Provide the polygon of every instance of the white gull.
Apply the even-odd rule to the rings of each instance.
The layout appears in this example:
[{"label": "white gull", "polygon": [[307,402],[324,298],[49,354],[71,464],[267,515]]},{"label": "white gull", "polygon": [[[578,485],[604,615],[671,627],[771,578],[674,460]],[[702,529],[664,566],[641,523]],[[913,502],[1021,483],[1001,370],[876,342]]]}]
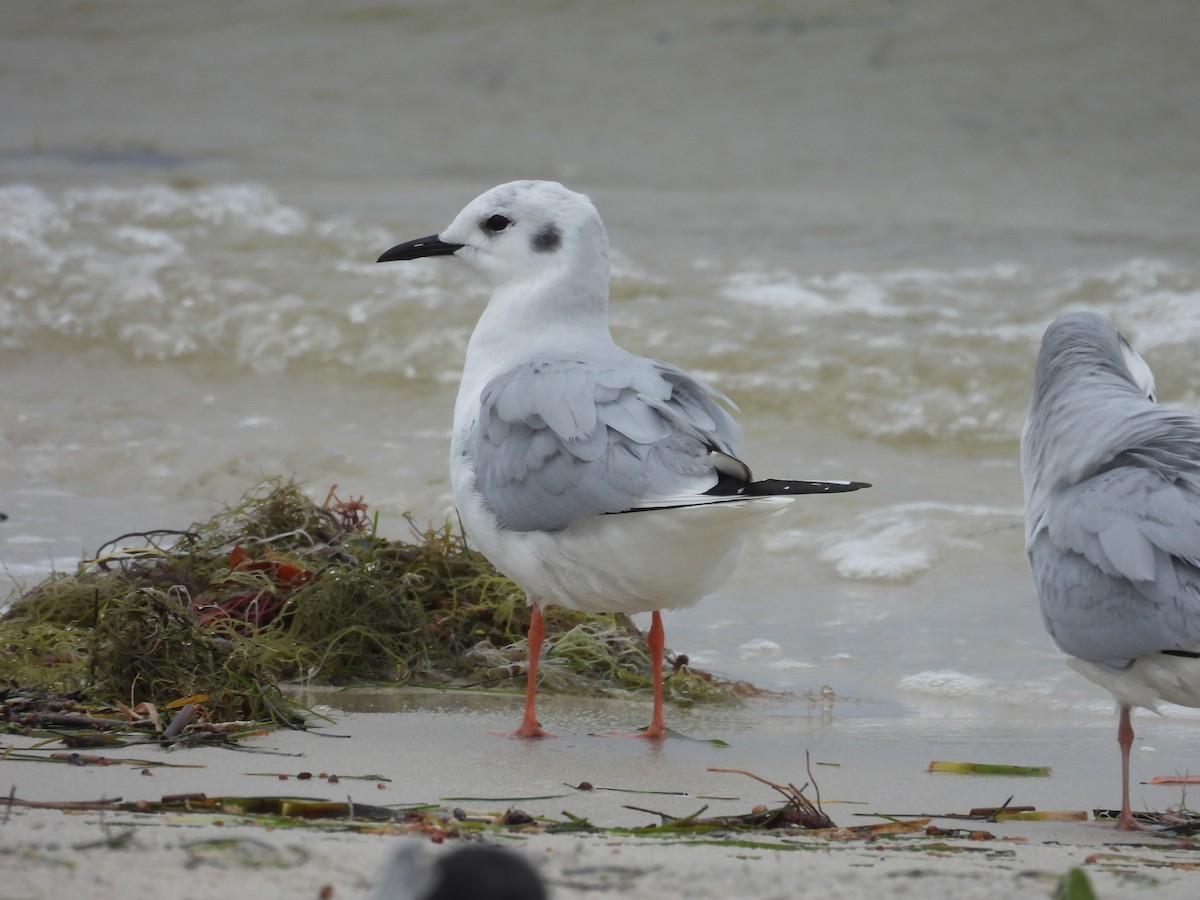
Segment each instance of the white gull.
[{"label": "white gull", "polygon": [[706,384],[671,365],[631,354],[614,343],[608,327],[609,244],[602,221],[589,198],[550,181],[520,181],[494,187],[470,203],[441,234],[403,243],[383,253],[380,262],[452,255],[486,278],[494,290],[470,339],[454,416],[451,461],[452,488],[467,536],[498,569],[526,591],[532,608],[525,715],[514,735],[546,737],[535,714],[537,664],[543,638],[542,607],[556,604],[586,612],[653,612],[648,641],[653,670],[654,708],[651,725],[637,736],[663,738],[662,691],[663,631],[659,609],[691,606],[718,587],[732,571],[746,530],[785,508],[797,494],[853,491],[869,485],[854,481],[755,481],[737,454],[742,432],[718,401],[730,402]]}]

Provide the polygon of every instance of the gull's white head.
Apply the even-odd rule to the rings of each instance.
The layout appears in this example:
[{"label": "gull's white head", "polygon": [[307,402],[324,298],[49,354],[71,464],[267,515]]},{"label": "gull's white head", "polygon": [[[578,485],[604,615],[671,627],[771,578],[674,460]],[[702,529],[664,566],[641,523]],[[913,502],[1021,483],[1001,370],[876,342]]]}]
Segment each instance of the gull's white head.
[{"label": "gull's white head", "polygon": [[468,204],[442,233],[395,246],[379,257],[380,262],[452,254],[498,287],[514,282],[526,282],[569,277],[607,292],[609,262],[607,235],[596,208],[587,196],[571,191],[554,181],[517,181],[493,187]]}]

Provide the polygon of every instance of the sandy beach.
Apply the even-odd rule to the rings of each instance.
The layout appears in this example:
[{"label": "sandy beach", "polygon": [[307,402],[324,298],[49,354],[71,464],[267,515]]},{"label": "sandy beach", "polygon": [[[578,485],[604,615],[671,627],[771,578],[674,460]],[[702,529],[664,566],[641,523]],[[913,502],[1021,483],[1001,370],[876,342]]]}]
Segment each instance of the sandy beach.
[{"label": "sandy beach", "polygon": [[[448,266],[376,266],[386,247],[442,229],[469,198],[510,178],[555,178],[595,199],[614,243],[613,333],[622,346],[700,374],[740,405],[747,452],[759,476],[866,479],[875,486],[834,503],[799,504],[773,529],[752,536],[734,579],[702,604],[667,616],[667,645],[715,674],[791,695],[728,709],[667,710],[675,736],[658,746],[589,736],[647,724],[648,698],[604,700],[544,694],[543,723],[561,737],[531,744],[486,733],[516,726],[521,697],[391,689],[301,694],[332,721],[247,739],[240,749],[104,748],[110,766],[27,761],[40,737],[0,738],[0,796],[31,803],[155,802],[172,795],[299,797],[481,817],[516,807],[546,823],[585,817],[594,833],[472,827],[440,844],[400,822],[264,824],[229,812],[76,811],[0,803],[0,898],[367,898],[396,846],[442,855],[468,838],[503,843],[533,860],[556,898],[1049,897],[1071,867],[1083,867],[1099,897],[1197,897],[1199,855],[1168,836],[1118,834],[1090,814],[1120,803],[1112,698],[1068,668],[1041,623],[1023,543],[1019,444],[1039,341],[1049,320],[1078,307],[1111,315],[1155,370],[1163,403],[1200,413],[1200,168],[1200,4],[1181,0],[1014,4],[986,0],[620,3],[215,0],[202,4],[110,0],[101,4],[0,3],[0,513],[0,604],[128,533],[202,523],[267,477],[295,478],[318,504],[331,488],[365,500],[385,537],[454,520],[447,470],[451,415],[467,343],[487,296],[475,277]],[[837,835],[616,833],[690,815],[739,815],[782,800],[767,786],[719,767],[803,786],[806,756]],[[1191,796],[1150,779],[1197,770],[1197,710],[1136,715],[1133,807],[1164,812]],[[1088,821],[981,822],[939,817],[1005,804],[1087,813]],[[1049,778],[971,777],[927,773],[935,759],[1051,767]],[[887,815],[963,834],[853,835]]]},{"label": "sandy beach", "polygon": [[[547,697],[544,718],[561,736],[540,742],[506,739],[486,733],[513,724],[517,697],[425,691],[359,690],[347,694],[305,695],[333,720],[309,732],[278,731],[245,742],[245,751],[215,748],[168,751],[147,744],[110,749],[106,758],[166,762],[191,768],[4,762],[2,787],[23,801],[155,801],[173,795],[301,797],[398,808],[431,803],[441,818],[458,809],[475,819],[517,808],[541,820],[587,819],[598,832],[553,834],[541,827],[471,828],[443,840],[399,819],[362,828],[315,820],[288,827],[264,827],[235,814],[200,812],[178,814],[9,808],[0,827],[4,898],[177,896],[203,898],[253,892],[256,897],[370,897],[389,853],[410,841],[430,855],[449,851],[466,840],[485,840],[511,847],[534,862],[555,898],[683,896],[696,898],[905,896],[944,897],[1050,896],[1071,867],[1084,866],[1098,897],[1194,897],[1196,849],[1185,841],[1149,833],[1126,835],[1095,821],[980,822],[941,817],[1006,802],[1057,811],[1088,809],[1116,789],[1115,750],[1093,725],[1041,725],[1031,737],[962,720],[933,728],[925,720],[841,717],[836,705],[804,717],[766,700],[732,710],[670,711],[671,722],[684,734],[657,746],[589,734],[626,726],[646,712],[640,702]],[[745,814],[760,803],[776,808],[782,800],[771,788],[740,775],[711,772],[710,768],[744,769],[774,781],[804,786],[807,750],[824,809],[841,831],[816,835],[759,830],[663,835],[612,833],[662,822],[665,816]],[[937,775],[925,771],[934,759],[1052,766],[1049,779]],[[1154,752],[1143,746],[1134,767],[1144,772],[1186,752],[1187,730],[1158,722]],[[895,836],[854,833],[891,815],[910,822],[920,814],[934,816],[929,824]],[[1138,786],[1136,806],[1162,809],[1180,802],[1179,786]],[[3,745],[22,751],[36,741],[6,738]]]}]

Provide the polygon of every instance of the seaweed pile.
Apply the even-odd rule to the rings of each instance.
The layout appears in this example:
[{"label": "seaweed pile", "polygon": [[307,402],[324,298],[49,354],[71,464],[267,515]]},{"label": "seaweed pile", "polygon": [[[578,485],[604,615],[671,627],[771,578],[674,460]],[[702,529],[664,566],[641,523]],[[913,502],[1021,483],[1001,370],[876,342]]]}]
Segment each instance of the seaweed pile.
[{"label": "seaweed pile", "polygon": [[[212,519],[183,530],[127,534],[112,540],[70,574],[58,573],[12,598],[0,622],[0,684],[25,696],[66,696],[74,705],[91,702],[167,709],[199,696],[200,721],[250,720],[301,726],[303,712],[287,700],[279,684],[292,679],[334,684],[370,680],[425,685],[486,687],[502,685],[524,675],[528,611],[523,593],[446,525],[421,530],[409,517],[411,540],[389,540],[378,535],[362,498],[339,500],[332,489],[322,506],[308,499],[297,484],[273,480],[258,486]],[[649,663],[641,633],[626,615],[584,615],[555,607],[546,611],[547,637],[541,671],[544,689],[595,694],[649,689]],[[668,697],[678,704],[729,698],[749,688],[688,670],[685,657],[669,658]]]}]

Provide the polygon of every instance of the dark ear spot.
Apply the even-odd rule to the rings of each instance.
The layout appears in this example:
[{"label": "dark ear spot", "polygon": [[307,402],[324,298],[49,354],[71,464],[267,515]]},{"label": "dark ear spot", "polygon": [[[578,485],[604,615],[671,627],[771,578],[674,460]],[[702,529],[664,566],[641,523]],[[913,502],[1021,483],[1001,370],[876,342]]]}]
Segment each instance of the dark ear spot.
[{"label": "dark ear spot", "polygon": [[561,244],[561,234],[557,227],[552,224],[545,227],[535,235],[532,241],[532,247],[536,252],[543,253],[551,252],[557,249]]}]

